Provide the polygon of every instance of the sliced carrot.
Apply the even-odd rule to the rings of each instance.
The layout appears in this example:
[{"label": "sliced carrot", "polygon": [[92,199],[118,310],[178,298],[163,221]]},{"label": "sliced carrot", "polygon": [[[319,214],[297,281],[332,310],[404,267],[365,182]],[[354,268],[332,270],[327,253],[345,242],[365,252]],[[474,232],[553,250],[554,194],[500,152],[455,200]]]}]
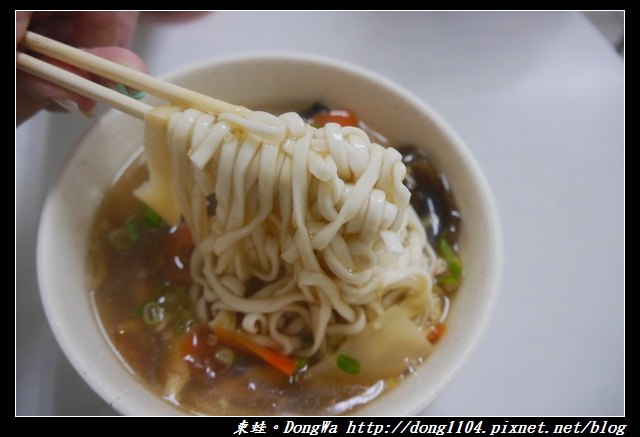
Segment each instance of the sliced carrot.
[{"label": "sliced carrot", "polygon": [[257,356],[277,369],[289,376],[290,376],[296,371],[297,367],[294,360],[273,350],[257,344],[242,334],[238,333],[218,327],[213,329],[214,333],[221,342],[229,346],[249,352]]},{"label": "sliced carrot", "polygon": [[359,125],[359,121],[357,117],[353,114],[347,110],[341,109],[332,109],[328,111],[320,113],[313,117],[312,124],[318,127],[322,127],[326,124],[330,122],[336,123],[342,126],[353,126],[357,127]]},{"label": "sliced carrot", "polygon": [[446,331],[446,326],[443,322],[432,327],[427,335],[427,340],[433,344],[437,342],[442,336]]}]

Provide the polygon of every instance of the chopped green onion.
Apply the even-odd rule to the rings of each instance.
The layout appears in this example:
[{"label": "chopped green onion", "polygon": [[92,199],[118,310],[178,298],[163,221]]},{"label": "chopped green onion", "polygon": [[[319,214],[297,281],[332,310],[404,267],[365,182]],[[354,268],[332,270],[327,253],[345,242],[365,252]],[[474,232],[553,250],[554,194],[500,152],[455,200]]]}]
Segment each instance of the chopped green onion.
[{"label": "chopped green onion", "polygon": [[138,223],[135,219],[131,219],[126,223],[125,228],[129,236],[132,243],[137,243],[142,237],[142,229]]},{"label": "chopped green onion", "polygon": [[340,354],[337,358],[336,363],[337,367],[346,373],[353,375],[359,374],[361,367],[359,361],[354,358],[344,354]]},{"label": "chopped green onion", "polygon": [[458,276],[454,276],[450,274],[447,274],[436,277],[436,282],[435,280],[436,285],[457,287],[458,286],[460,281],[460,277]]},{"label": "chopped green onion", "polygon": [[154,211],[146,205],[144,205],[141,214],[142,220],[146,226],[152,229],[165,225],[163,219]]},{"label": "chopped green onion", "polygon": [[449,243],[446,237],[446,234],[443,234],[440,240],[439,245],[440,251],[443,258],[447,264],[447,273],[436,278],[436,284],[440,285],[455,286],[459,284],[462,274],[462,265]]},{"label": "chopped green onion", "polygon": [[131,218],[125,223],[124,227],[111,230],[108,234],[108,239],[113,246],[120,251],[126,251],[133,245],[141,240],[143,234],[142,233],[143,229],[139,223],[135,218]]},{"label": "chopped green onion", "polygon": [[144,305],[140,305],[133,310],[133,314],[136,316],[142,316],[143,314],[143,309]]},{"label": "chopped green onion", "polygon": [[160,323],[164,320],[164,308],[156,302],[151,301],[145,304],[142,309],[142,316],[145,323],[152,326],[158,325]]}]

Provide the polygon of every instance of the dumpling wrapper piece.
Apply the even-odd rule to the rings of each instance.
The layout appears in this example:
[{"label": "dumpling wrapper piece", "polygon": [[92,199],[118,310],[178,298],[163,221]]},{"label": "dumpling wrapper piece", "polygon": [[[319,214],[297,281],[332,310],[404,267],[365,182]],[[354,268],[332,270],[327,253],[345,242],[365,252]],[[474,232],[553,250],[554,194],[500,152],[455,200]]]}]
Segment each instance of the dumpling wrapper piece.
[{"label": "dumpling wrapper piece", "polygon": [[171,106],[160,106],[150,111],[145,114],[145,126],[144,149],[150,178],[134,191],[135,196],[146,204],[164,219],[169,225],[177,225],[180,221],[181,213],[178,199],[172,183],[172,164],[169,147],[166,136],[168,122],[172,114],[182,110],[182,108]]},{"label": "dumpling wrapper piece", "polygon": [[[421,359],[426,358],[431,352],[433,347],[425,336],[405,314],[399,307],[394,306],[389,309],[377,320],[368,324],[363,331],[347,339],[335,353],[327,357],[309,370],[308,377],[309,382],[325,379],[337,382],[353,384],[369,385],[381,380],[397,377]],[[339,368],[336,363],[337,357],[342,354],[354,358],[360,363],[360,372],[354,375],[349,374]]]}]

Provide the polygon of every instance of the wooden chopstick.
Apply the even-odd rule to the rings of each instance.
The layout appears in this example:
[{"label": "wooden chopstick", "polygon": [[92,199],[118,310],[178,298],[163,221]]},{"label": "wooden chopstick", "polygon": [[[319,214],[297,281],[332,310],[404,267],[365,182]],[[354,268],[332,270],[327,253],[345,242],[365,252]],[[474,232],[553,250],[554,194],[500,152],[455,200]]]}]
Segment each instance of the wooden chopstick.
[{"label": "wooden chopstick", "polygon": [[[116,82],[121,83],[132,88],[141,90],[161,98],[175,105],[196,108],[215,115],[226,112],[244,115],[251,112],[246,108],[228,103],[156,78],[128,67],[116,63],[29,31],[22,42],[25,48],[50,57]],[[123,111],[140,118],[138,112],[145,111],[140,105],[132,105],[125,101],[120,101],[126,108],[116,102],[115,98],[109,93],[99,92],[82,81],[70,81],[70,77],[62,80],[63,75],[57,72],[52,80],[49,76],[53,70],[43,67],[38,63],[34,63],[29,55],[17,53],[16,61],[19,68],[64,87],[115,107]],[[97,87],[101,87],[93,82],[70,73],[77,78],[83,79]],[[91,91],[93,95],[84,94]],[[135,100],[122,96],[131,101]]]},{"label": "wooden chopstick", "polygon": [[107,88],[69,71],[48,63],[24,53],[16,52],[16,62],[17,68],[21,70],[89,98],[106,104],[135,117],[144,120],[144,114],[154,108],[147,104],[131,98],[111,89]]}]

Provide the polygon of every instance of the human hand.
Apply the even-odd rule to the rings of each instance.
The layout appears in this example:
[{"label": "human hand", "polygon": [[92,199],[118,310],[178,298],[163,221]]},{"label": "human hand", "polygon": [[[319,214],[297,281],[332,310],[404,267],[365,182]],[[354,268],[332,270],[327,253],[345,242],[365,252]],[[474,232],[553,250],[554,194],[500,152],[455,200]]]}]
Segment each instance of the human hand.
[{"label": "human hand", "polygon": [[[18,47],[28,29],[65,43],[84,48],[86,51],[141,71],[147,70],[141,58],[129,50],[134,34],[138,16],[136,12],[16,12],[16,46]],[[66,90],[22,72],[18,71],[16,75],[16,116],[18,125],[32,116],[40,109],[65,110],[91,117],[95,111],[95,102],[87,98]],[[91,79],[90,73],[73,71]]]}]

